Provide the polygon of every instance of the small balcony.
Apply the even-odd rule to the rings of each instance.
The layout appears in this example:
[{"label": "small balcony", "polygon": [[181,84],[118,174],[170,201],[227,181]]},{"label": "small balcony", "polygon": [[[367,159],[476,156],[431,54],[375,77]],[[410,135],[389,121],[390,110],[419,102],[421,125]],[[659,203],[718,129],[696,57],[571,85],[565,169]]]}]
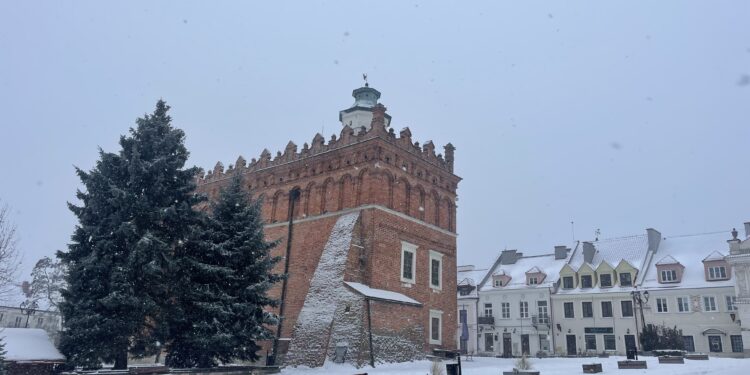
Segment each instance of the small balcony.
[{"label": "small balcony", "polygon": [[492,316],[479,316],[478,319],[478,324],[489,325],[494,325],[494,317]]},{"label": "small balcony", "polygon": [[532,323],[534,326],[545,325],[549,326],[550,322],[550,320],[549,316],[545,314],[546,315],[533,315],[532,318]]}]

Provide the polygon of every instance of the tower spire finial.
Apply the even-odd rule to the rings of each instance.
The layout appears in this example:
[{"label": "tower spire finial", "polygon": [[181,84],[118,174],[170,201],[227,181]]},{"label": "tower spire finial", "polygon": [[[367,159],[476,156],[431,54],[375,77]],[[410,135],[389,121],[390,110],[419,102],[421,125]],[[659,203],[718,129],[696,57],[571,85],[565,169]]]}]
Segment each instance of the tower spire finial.
[{"label": "tower spire finial", "polygon": [[362,75],[363,79],[365,82],[365,87],[369,87],[369,82],[368,84],[367,78],[368,78],[366,73],[363,73]]}]

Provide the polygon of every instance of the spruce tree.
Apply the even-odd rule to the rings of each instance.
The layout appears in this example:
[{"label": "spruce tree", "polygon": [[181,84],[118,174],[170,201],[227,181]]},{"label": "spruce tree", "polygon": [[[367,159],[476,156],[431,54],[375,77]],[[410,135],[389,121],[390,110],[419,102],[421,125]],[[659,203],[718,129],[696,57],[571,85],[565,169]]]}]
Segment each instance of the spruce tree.
[{"label": "spruce tree", "polygon": [[8,372],[5,366],[5,356],[7,353],[5,349],[5,343],[3,342],[3,338],[4,337],[0,336],[0,375],[7,375]]},{"label": "spruce tree", "polygon": [[57,253],[68,270],[67,287],[63,292],[64,300],[60,307],[64,320],[60,348],[72,364],[92,368],[100,367],[102,361],[111,362],[119,369],[127,367],[128,353],[139,355],[149,354],[155,347],[156,340],[164,338],[160,323],[170,293],[169,272],[175,266],[172,256],[183,248],[193,226],[201,222],[201,214],[192,208],[200,199],[193,193],[196,168],[184,168],[188,155],[184,142],[184,132],[172,127],[167,104],[160,99],[153,114],[138,119],[128,135],[120,138],[121,149],[117,154],[100,151],[100,158],[93,169],[87,172],[77,168],[77,173],[85,189],[76,193],[81,205],[68,204],[79,221],[67,251]]},{"label": "spruce tree", "polygon": [[212,215],[208,220],[206,229],[198,238],[194,238],[179,259],[178,278],[174,284],[180,286],[176,296],[178,311],[170,314],[170,340],[168,347],[167,363],[174,367],[212,367],[221,362],[236,360],[258,360],[256,340],[270,339],[274,334],[266,327],[277,323],[277,318],[263,307],[277,306],[277,301],[267,296],[267,292],[282,276],[273,273],[272,269],[279,259],[270,255],[270,250],[276,243],[265,242],[259,202],[249,202],[248,197],[242,189],[242,177],[238,173],[212,206]]}]

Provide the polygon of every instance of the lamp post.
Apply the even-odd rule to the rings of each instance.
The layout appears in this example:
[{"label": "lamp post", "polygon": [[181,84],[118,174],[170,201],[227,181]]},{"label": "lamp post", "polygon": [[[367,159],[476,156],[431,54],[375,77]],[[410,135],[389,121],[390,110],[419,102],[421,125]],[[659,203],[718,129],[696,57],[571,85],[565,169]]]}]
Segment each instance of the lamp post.
[{"label": "lamp post", "polygon": [[23,302],[19,305],[22,315],[26,315],[27,317],[25,325],[25,328],[29,328],[28,327],[30,316],[35,314],[36,310],[38,307],[38,305],[36,301],[28,301],[28,300]]},{"label": "lamp post", "polygon": [[[631,295],[635,306],[636,302],[637,303],[640,311],[641,323],[645,332],[646,327],[644,314],[643,311],[643,305],[644,301],[647,303],[649,299],[649,292],[645,291],[641,292],[637,288],[633,291],[631,291]],[[640,339],[640,331],[639,333],[637,318],[636,320],[636,348],[638,348],[638,343]]]}]

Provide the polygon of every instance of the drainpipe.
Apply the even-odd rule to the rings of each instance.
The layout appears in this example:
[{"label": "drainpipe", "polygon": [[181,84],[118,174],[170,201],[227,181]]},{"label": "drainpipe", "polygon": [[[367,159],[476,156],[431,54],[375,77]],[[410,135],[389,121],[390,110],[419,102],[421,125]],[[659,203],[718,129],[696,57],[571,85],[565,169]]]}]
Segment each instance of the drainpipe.
[{"label": "drainpipe", "polygon": [[300,197],[300,189],[296,187],[289,191],[289,204],[288,215],[289,219],[284,271],[285,276],[282,282],[282,289],[279,312],[279,319],[276,336],[273,343],[273,364],[276,363],[278,356],[278,344],[280,337],[281,339],[285,309],[285,305],[288,283],[291,247],[293,235],[294,213],[295,202]]},{"label": "drainpipe", "polygon": [[553,320],[554,315],[553,310],[552,291],[552,287],[548,287],[549,305],[549,314],[548,318],[549,326],[549,330],[552,344],[551,351],[554,354],[556,354],[555,337],[556,336],[555,331],[555,323]]},{"label": "drainpipe", "polygon": [[371,367],[375,368],[374,354],[374,350],[372,336],[371,312],[370,300],[368,297],[364,297],[367,305],[368,325],[368,331],[370,351],[370,363]]}]

